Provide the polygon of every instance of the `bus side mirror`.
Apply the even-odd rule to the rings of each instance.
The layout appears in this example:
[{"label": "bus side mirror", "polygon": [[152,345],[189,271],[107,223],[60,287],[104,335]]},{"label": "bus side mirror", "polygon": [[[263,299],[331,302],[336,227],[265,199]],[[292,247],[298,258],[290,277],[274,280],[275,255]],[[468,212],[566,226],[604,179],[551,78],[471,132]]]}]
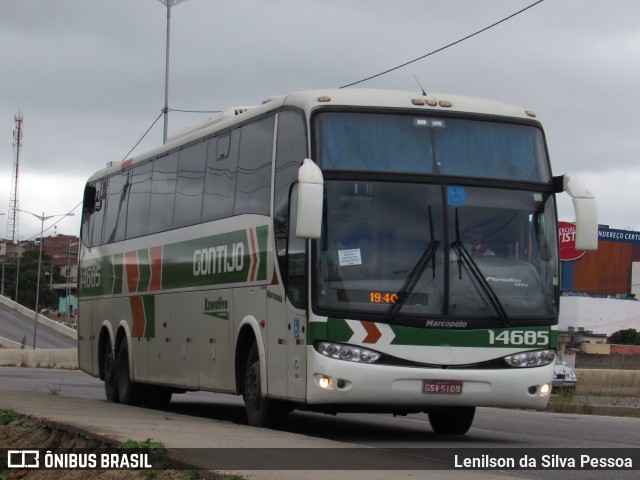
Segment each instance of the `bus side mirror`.
[{"label": "bus side mirror", "polygon": [[319,167],[311,159],[304,159],[303,163],[298,172],[298,198],[297,213],[296,236],[300,238],[313,239],[320,238],[321,233],[323,206],[323,195],[324,183],[322,173]]},{"label": "bus side mirror", "polygon": [[91,214],[95,211],[96,195],[96,188],[93,186],[87,185],[84,190],[83,203],[83,214]]},{"label": "bus side mirror", "polygon": [[598,246],[598,229],[597,210],[595,197],[578,177],[567,175],[555,178],[556,181],[561,182],[562,191],[566,191],[572,198],[576,217],[576,241],[575,248],[582,251],[591,250],[596,250]]}]

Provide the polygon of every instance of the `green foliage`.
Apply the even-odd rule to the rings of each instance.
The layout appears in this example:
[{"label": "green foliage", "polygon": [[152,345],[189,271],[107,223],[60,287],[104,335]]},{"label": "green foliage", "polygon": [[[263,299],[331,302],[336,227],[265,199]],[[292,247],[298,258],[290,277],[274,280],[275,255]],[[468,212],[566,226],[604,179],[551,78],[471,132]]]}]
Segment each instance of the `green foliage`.
[{"label": "green foliage", "polygon": [[619,330],[613,333],[607,340],[609,344],[628,345],[640,345],[640,332],[632,328],[627,328],[629,329]]},{"label": "green foliage", "polygon": [[141,442],[139,441],[129,440],[124,442],[120,444],[119,449],[135,450],[139,450],[145,452],[151,451],[156,452],[166,452],[166,446],[160,442],[154,441],[149,438],[146,440]]},{"label": "green foliage", "polygon": [[[38,268],[39,248],[34,249],[23,252],[18,264],[18,259],[10,259],[5,265],[5,279],[4,290],[7,297],[15,300],[16,284],[16,275],[19,271],[18,294],[17,303],[33,310],[35,305],[36,289],[38,274]],[[52,257],[43,252],[40,264],[40,283],[39,302],[40,306],[47,306],[58,307],[58,294],[50,288],[51,283],[65,283],[65,279],[59,272],[57,268],[52,268]],[[53,278],[51,277],[53,269]]]},{"label": "green foliage", "polygon": [[7,425],[12,422],[18,417],[17,413],[11,410],[1,410],[0,413],[0,423],[2,423],[2,425]]}]

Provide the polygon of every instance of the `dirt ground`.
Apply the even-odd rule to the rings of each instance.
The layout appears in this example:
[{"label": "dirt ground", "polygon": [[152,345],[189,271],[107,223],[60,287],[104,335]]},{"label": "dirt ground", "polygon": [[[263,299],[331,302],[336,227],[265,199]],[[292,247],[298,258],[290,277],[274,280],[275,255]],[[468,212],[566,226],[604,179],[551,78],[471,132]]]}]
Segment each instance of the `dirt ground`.
[{"label": "dirt ground", "polygon": [[[106,448],[118,446],[112,445],[55,427],[31,418],[20,416],[13,418],[8,418],[4,410],[0,423],[0,449],[45,449],[49,448],[80,449],[84,453],[97,453]],[[241,477],[220,475],[216,473],[190,470],[49,470],[44,469],[34,470],[27,470],[7,469],[7,458],[0,458],[0,480],[46,480],[50,479],[59,480],[206,480],[241,480]]]}]

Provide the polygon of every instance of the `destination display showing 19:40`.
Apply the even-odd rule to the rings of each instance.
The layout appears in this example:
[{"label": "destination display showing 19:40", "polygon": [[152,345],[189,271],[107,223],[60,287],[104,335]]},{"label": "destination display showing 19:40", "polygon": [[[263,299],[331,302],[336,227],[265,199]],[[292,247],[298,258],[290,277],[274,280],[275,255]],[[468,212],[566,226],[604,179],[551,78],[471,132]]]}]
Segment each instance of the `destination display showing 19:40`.
[{"label": "destination display showing 19:40", "polygon": [[370,303],[374,303],[379,304],[379,303],[394,304],[398,299],[398,293],[378,292],[369,292],[369,299]]}]

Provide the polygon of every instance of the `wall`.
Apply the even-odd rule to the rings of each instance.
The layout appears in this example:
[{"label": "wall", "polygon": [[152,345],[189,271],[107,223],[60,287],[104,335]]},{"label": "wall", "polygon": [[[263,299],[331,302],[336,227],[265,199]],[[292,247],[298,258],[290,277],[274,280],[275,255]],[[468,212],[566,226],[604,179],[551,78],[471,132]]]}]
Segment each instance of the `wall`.
[{"label": "wall", "polygon": [[575,368],[582,369],[589,369],[596,370],[600,369],[623,370],[640,370],[640,355],[619,355],[615,354],[609,355],[578,353],[576,356]]},{"label": "wall", "polygon": [[611,345],[605,344],[583,344],[579,346],[581,350],[584,354],[601,355],[609,355],[611,352]]},{"label": "wall", "polygon": [[632,277],[632,262],[640,262],[640,232],[625,230],[618,230],[600,226],[598,247],[597,251],[589,251],[576,260],[561,262],[561,290],[599,295],[632,294],[632,285],[638,285],[639,281],[634,281]]}]

